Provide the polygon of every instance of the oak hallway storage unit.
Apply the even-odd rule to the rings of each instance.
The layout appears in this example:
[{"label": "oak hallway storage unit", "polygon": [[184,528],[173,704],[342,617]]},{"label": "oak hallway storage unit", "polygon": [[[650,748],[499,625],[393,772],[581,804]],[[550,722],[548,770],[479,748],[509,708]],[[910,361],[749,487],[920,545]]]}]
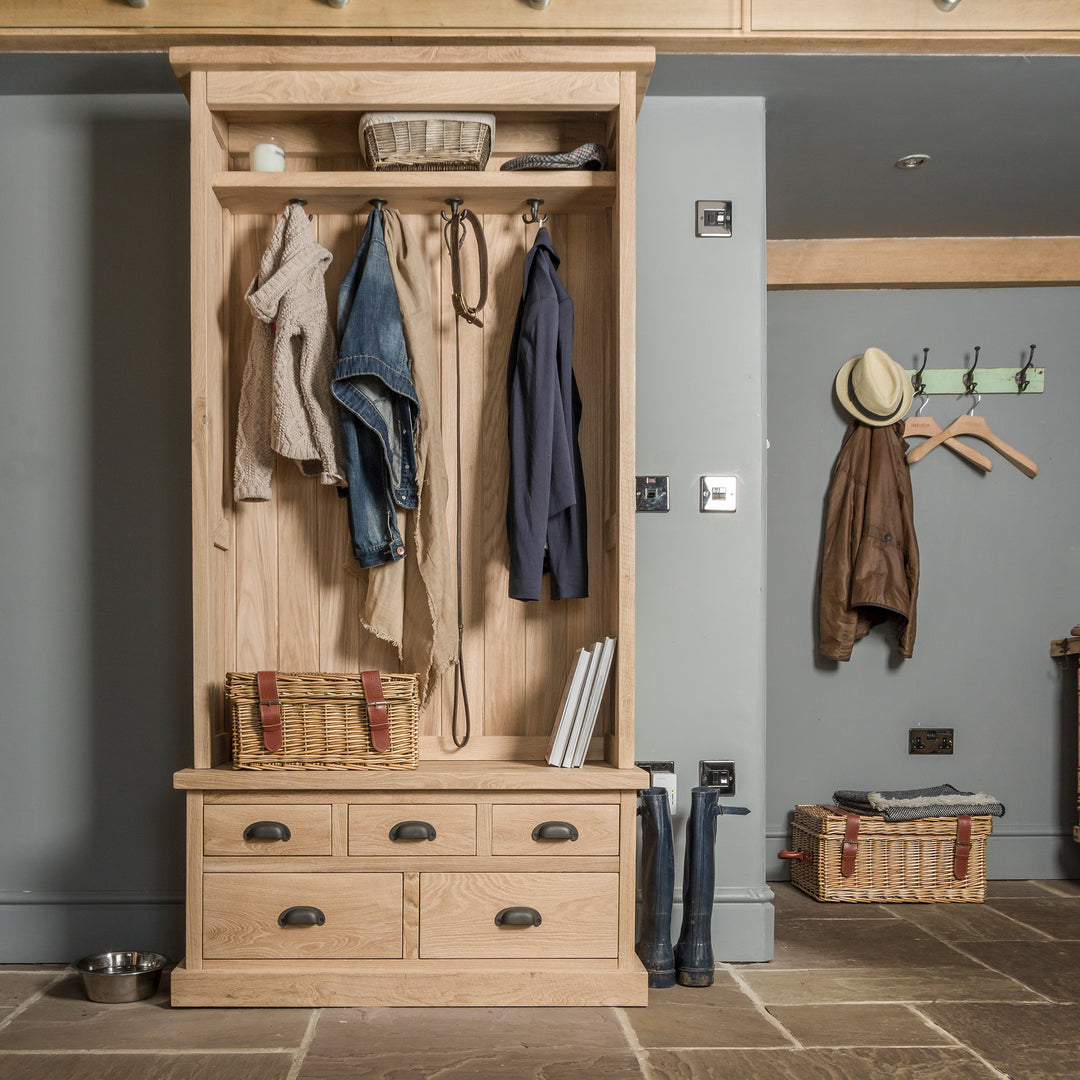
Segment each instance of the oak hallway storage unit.
[{"label": "oak hallway storage unit", "polygon": [[[187,798],[188,860],[186,955],[171,977],[174,1005],[637,1005],[646,1003],[646,976],[634,953],[636,793],[648,777],[633,766],[634,574],[634,126],[655,55],[650,47],[377,47],[174,48],[169,56],[191,106],[192,455],[194,655],[194,764],[174,776]],[[332,298],[360,240],[372,198],[403,214],[429,255],[436,348],[441,352],[442,427],[449,462],[456,440],[454,319],[440,213],[452,196],[481,217],[489,251],[490,291],[483,328],[461,327],[461,402],[464,647],[474,734],[462,751],[452,741],[453,672],[443,677],[420,717],[420,764],[416,770],[238,772],[230,764],[223,682],[227,671],[398,671],[396,652],[360,627],[360,581],[351,573],[345,502],[286,462],[276,470],[269,503],[232,502],[232,444],[250,320],[243,297],[277,217],[291,198],[305,199],[317,240],[334,254],[326,285]],[[539,197],[576,311],[574,361],[583,403],[581,439],[588,507],[590,598],[524,605],[508,598],[504,515],[507,483],[506,365],[526,253],[536,231],[521,216]],[[358,128],[363,111],[411,110],[485,111],[496,115],[495,145],[485,171],[376,173],[363,170]],[[578,646],[606,635],[618,637],[616,667],[588,760],[581,769],[553,768],[542,762],[565,674]],[[500,163],[523,152],[568,150],[589,140],[608,147],[609,171],[499,171]],[[248,172],[248,150],[271,135],[286,147],[286,173]]]}]

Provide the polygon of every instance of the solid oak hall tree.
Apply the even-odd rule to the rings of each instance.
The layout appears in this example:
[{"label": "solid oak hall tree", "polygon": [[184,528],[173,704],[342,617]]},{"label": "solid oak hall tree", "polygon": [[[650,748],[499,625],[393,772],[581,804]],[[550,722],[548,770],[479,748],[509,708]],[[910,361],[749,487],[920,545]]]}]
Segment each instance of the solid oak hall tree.
[{"label": "solid oak hall tree", "polygon": [[[191,103],[194,765],[174,777],[188,802],[187,956],[171,977],[175,1005],[644,1005],[648,980],[634,953],[636,791],[648,778],[633,766],[634,576],[634,122],[655,57],[651,47],[174,48],[169,57]],[[348,530],[343,501],[287,463],[276,470],[270,502],[235,504],[232,499],[232,445],[250,321],[243,298],[277,217],[291,198],[305,198],[317,239],[335,255],[326,282],[331,300],[359,242],[372,197],[405,214],[429,256],[448,463],[456,442],[454,325],[440,213],[451,195],[481,217],[489,249],[490,293],[483,328],[461,327],[465,644],[474,735],[463,752],[450,739],[453,677],[445,676],[422,714],[418,770],[237,772],[230,765],[223,687],[226,671],[399,671],[396,653],[361,629],[358,579],[348,570]],[[525,257],[536,228],[521,221],[529,199],[540,197],[576,313],[574,360],[584,409],[581,442],[587,492],[591,595],[585,600],[524,604],[508,599],[504,516],[507,480],[505,372]],[[408,110],[489,111],[497,116],[493,156],[482,172],[365,172],[357,133],[362,112]],[[580,769],[555,769],[542,762],[562,683],[576,649],[605,635],[618,636],[616,667],[587,763]],[[589,140],[607,145],[608,171],[498,171],[502,161],[527,151],[569,150]],[[285,174],[248,172],[249,148],[272,134],[287,150]],[[390,839],[395,823],[420,819],[432,825],[435,840]],[[496,925],[495,915],[508,906],[535,909],[540,925]],[[292,907],[319,909],[323,924],[278,926],[279,915]],[[290,839],[244,838],[248,825],[277,822]]]}]

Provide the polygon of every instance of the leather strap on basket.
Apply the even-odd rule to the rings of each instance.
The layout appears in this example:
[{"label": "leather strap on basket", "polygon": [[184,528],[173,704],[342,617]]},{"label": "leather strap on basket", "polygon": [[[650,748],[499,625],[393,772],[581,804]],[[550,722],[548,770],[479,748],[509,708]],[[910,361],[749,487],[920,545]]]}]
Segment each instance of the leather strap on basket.
[{"label": "leather strap on basket", "polygon": [[282,719],[275,671],[258,671],[257,676],[257,685],[259,700],[259,707],[264,749],[269,752],[279,751],[282,747]]},{"label": "leather strap on basket", "polygon": [[361,672],[361,677],[370,732],[370,739],[373,750],[377,752],[389,752],[391,744],[390,740],[388,706],[385,700],[380,674],[377,670]]},{"label": "leather strap on basket", "polygon": [[841,869],[841,875],[846,878],[852,876],[855,870],[855,864],[858,848],[857,840],[859,831],[860,819],[858,815],[848,813],[846,817],[845,835],[842,848]]},{"label": "leather strap on basket", "polygon": [[957,835],[954,855],[953,874],[956,879],[961,880],[965,878],[967,874],[971,845],[970,841],[972,824],[970,815],[958,815],[957,820]]}]

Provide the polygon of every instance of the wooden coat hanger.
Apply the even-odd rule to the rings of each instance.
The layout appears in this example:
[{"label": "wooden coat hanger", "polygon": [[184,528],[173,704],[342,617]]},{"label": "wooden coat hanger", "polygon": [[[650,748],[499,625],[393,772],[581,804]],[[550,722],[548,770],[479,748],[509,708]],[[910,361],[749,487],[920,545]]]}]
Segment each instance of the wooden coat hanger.
[{"label": "wooden coat hanger", "polygon": [[908,462],[915,463],[947,439],[960,435],[971,435],[989,444],[1002,456],[1027,476],[1033,478],[1038,474],[1038,467],[1035,462],[1008,444],[994,433],[985,419],[974,415],[974,410],[981,401],[973,375],[981,347],[975,347],[975,363],[965,375],[965,382],[975,401],[969,411],[955,420],[941,432],[932,436],[907,454]]}]

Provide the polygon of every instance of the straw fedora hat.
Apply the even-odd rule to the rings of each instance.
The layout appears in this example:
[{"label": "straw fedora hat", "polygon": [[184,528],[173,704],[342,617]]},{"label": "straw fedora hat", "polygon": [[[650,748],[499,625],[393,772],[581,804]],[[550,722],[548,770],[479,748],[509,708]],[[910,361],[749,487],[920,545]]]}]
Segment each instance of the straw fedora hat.
[{"label": "straw fedora hat", "polygon": [[857,420],[869,426],[888,426],[904,417],[910,408],[913,396],[913,385],[904,368],[879,348],[870,347],[860,356],[854,357],[842,366],[836,377],[835,388],[841,405]]}]

